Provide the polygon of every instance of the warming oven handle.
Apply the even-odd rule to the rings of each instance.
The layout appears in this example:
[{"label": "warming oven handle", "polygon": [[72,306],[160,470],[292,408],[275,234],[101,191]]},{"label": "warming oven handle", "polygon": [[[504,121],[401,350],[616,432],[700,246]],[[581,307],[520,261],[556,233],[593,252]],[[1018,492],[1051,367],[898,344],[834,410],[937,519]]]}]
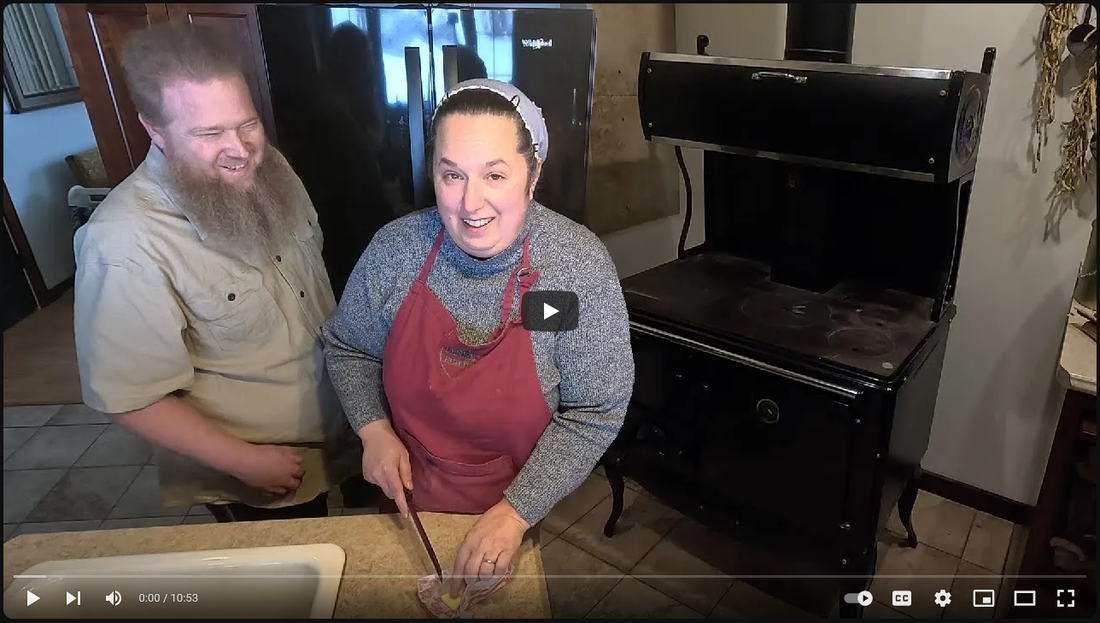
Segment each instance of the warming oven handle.
[{"label": "warming oven handle", "polygon": [[758,71],[751,74],[752,80],[757,81],[772,79],[778,79],[791,81],[797,84],[804,84],[808,81],[808,77],[804,76],[798,76],[787,72],[767,71]]},{"label": "warming oven handle", "polygon": [[630,320],[630,326],[632,330],[667,340],[674,343],[759,370],[836,394],[849,399],[856,399],[862,395],[861,391],[805,375],[718,348]]}]

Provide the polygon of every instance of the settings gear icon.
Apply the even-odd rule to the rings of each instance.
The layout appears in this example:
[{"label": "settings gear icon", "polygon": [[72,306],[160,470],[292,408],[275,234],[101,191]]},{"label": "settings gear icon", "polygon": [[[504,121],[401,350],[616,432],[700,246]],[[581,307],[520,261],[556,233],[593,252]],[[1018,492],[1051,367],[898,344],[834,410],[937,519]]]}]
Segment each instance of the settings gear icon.
[{"label": "settings gear icon", "polygon": [[949,592],[942,589],[935,594],[935,603],[941,607],[945,607],[951,603],[951,596]]}]

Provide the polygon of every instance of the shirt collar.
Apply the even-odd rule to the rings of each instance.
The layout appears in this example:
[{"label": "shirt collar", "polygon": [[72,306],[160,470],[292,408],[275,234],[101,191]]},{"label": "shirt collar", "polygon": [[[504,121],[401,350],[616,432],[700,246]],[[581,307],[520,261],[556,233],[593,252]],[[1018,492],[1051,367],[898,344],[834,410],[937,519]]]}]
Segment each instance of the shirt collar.
[{"label": "shirt collar", "polygon": [[[150,178],[164,193],[171,207],[180,215],[187,219],[187,214],[181,207],[175,190],[168,182],[169,176],[167,159],[164,153],[156,144],[151,142],[144,164],[147,173]],[[209,234],[188,218],[189,222],[201,240],[205,242]]]}]

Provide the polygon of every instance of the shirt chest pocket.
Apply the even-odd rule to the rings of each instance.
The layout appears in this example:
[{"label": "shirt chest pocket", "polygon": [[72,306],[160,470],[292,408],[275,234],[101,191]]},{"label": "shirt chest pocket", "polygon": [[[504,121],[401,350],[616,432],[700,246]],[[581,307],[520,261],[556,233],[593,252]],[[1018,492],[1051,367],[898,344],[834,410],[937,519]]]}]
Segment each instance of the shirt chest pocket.
[{"label": "shirt chest pocket", "polygon": [[190,330],[196,347],[208,355],[241,355],[257,349],[270,342],[278,314],[276,303],[263,284],[262,274],[240,274],[225,276],[192,293],[188,302],[192,317]]},{"label": "shirt chest pocket", "polygon": [[304,222],[295,229],[294,236],[295,251],[299,256],[299,269],[306,272],[300,275],[302,282],[307,285],[303,291],[307,292],[317,312],[323,316],[322,321],[335,306],[331,283],[322,251],[323,245],[323,235],[317,223],[313,221]]},{"label": "shirt chest pocket", "polygon": [[318,225],[314,221],[302,222],[295,230],[294,237],[298,252],[302,255],[312,272],[317,276],[326,275],[325,266],[322,255],[322,244],[323,238]]}]

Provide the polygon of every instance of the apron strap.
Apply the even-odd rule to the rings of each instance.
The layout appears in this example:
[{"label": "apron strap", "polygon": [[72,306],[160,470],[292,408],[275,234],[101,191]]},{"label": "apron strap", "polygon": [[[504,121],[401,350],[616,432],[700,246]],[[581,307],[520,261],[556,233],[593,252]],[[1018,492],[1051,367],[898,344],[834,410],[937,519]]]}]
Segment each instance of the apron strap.
[{"label": "apron strap", "polygon": [[518,276],[519,287],[518,297],[521,302],[522,298],[538,280],[539,272],[531,270],[529,251],[529,238],[524,238],[523,251],[520,264],[512,271],[502,305],[501,326],[507,325],[510,319],[513,299],[516,295],[516,284]]},{"label": "apron strap", "polygon": [[426,281],[432,267],[440,249],[444,238],[444,228],[441,228],[427,257],[416,279],[417,282],[426,285]]}]

